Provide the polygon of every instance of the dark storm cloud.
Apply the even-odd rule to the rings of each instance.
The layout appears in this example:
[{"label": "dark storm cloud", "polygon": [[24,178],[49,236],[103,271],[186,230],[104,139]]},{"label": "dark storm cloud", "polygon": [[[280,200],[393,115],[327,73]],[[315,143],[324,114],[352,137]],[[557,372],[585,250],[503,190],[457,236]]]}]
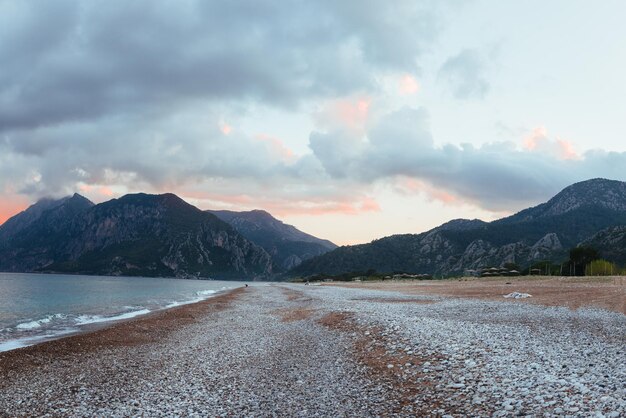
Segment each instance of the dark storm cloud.
[{"label": "dark storm cloud", "polygon": [[373,87],[372,73],[377,70],[416,71],[416,58],[435,33],[434,17],[409,2],[395,2],[392,7],[373,1],[193,1],[119,1],[95,2],[62,0],[53,2],[0,2],[0,60],[3,64],[0,80],[0,132],[15,128],[28,128],[119,114],[180,107],[196,100],[220,101],[250,99],[277,106],[292,106],[305,98],[333,96]]}]

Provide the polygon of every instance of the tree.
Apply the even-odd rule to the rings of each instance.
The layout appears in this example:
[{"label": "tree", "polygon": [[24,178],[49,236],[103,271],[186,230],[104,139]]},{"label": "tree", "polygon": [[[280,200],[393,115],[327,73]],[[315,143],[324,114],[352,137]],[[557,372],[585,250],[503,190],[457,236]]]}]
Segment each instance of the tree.
[{"label": "tree", "polygon": [[573,268],[572,274],[578,276],[585,276],[585,267],[591,262],[600,258],[598,251],[591,247],[582,246],[580,247],[576,247],[571,249],[569,253],[570,254],[570,258],[569,262]]},{"label": "tree", "polygon": [[504,263],[503,267],[508,270],[510,271],[513,270],[520,271],[521,269],[519,265],[515,263],[509,262],[505,263]]}]

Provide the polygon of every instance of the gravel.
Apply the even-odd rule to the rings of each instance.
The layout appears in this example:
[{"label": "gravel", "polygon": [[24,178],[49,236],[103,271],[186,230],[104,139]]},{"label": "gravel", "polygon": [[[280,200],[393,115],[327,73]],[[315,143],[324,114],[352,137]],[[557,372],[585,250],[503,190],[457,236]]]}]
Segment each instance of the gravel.
[{"label": "gravel", "polygon": [[[432,412],[442,415],[452,411],[452,415],[529,416],[579,416],[616,417],[626,416],[626,315],[597,309],[581,309],[574,311],[561,307],[548,307],[512,301],[496,302],[472,299],[401,296],[397,293],[333,287],[319,287],[305,290],[308,296],[320,299],[327,309],[342,309],[357,312],[357,321],[366,327],[377,327],[381,337],[396,342],[390,346],[397,353],[415,352],[422,359],[437,359],[429,361],[415,361],[415,367],[428,376],[428,383],[434,384],[434,390],[425,385],[423,391],[415,397],[417,402],[446,405],[442,410]],[[384,303],[393,298],[398,300],[403,297],[416,303]],[[435,300],[432,304],[417,303],[424,300]],[[373,303],[376,297],[383,302]]]},{"label": "gravel", "polygon": [[[225,310],[209,314],[200,321],[185,324],[156,343],[107,348],[64,359],[13,375],[0,385],[0,416],[382,416],[398,415],[465,416],[574,416],[626,417],[626,315],[595,309],[570,310],[511,301],[496,302],[454,298],[406,296],[398,293],[323,286],[271,285],[250,287]],[[319,319],[332,312],[350,313],[344,328],[321,325]],[[293,309],[307,309],[305,316],[288,319]],[[368,355],[380,360],[380,368],[368,361]]]}]

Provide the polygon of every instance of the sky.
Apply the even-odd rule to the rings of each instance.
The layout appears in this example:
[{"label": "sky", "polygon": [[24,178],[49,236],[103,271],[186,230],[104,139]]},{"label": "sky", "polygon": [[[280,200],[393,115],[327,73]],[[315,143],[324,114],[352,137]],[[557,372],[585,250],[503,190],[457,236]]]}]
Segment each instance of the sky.
[{"label": "sky", "polygon": [[190,0],[56,1],[0,0],[0,223],[42,197],[60,197],[77,192],[98,203],[133,192],[174,193],[202,209],[264,210],[304,231],[343,245],[361,243],[392,234],[422,232],[454,218],[496,219],[545,201],[571,183],[597,177],[626,181],[626,107],[623,102],[626,95],[625,3],[621,1],[476,1],[272,0],[212,1]]}]

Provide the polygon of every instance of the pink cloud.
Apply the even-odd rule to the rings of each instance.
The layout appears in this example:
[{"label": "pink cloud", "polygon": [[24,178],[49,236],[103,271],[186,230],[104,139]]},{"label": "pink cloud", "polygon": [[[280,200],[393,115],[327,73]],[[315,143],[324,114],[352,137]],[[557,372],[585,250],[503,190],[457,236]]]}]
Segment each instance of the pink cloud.
[{"label": "pink cloud", "polygon": [[283,199],[279,198],[255,197],[245,194],[225,194],[197,191],[186,192],[182,191],[180,195],[183,199],[189,199],[193,204],[206,209],[243,211],[257,209],[263,209],[278,217],[307,215],[318,216],[333,214],[353,215],[370,212],[378,212],[382,209],[376,200],[368,196],[333,198]]},{"label": "pink cloud", "polygon": [[431,199],[449,205],[458,205],[466,203],[457,196],[447,191],[411,177],[403,176],[398,176],[395,180],[395,187],[398,192],[409,195],[414,194],[423,193]]},{"label": "pink cloud", "polygon": [[532,151],[538,148],[539,144],[544,141],[548,141],[547,134],[547,129],[543,126],[539,126],[541,127],[534,128],[532,132],[528,136],[524,138],[524,147],[528,150]]},{"label": "pink cloud", "polygon": [[417,80],[412,76],[408,74],[404,74],[400,79],[398,85],[400,93],[406,95],[411,95],[417,93],[419,90],[420,86]]},{"label": "pink cloud", "polygon": [[102,186],[98,188],[98,193],[103,196],[105,196],[111,198],[115,195],[114,191],[110,188],[106,186]]},{"label": "pink cloud", "polygon": [[233,130],[232,126],[224,122],[222,122],[219,127],[221,132],[225,135],[229,135],[232,131]]},{"label": "pink cloud", "polygon": [[372,100],[368,97],[361,97],[359,98],[349,98],[339,99],[332,101],[325,106],[323,110],[316,115],[317,122],[325,127],[336,128],[340,128],[360,132],[364,131],[369,118],[371,104]]},{"label": "pink cloud", "polygon": [[548,136],[548,132],[544,125],[536,128],[528,135],[524,138],[523,143],[524,148],[533,152],[541,152],[563,160],[572,160],[579,159],[580,155],[575,151],[574,146],[571,142],[557,136],[554,140]]},{"label": "pink cloud", "polygon": [[108,186],[96,185],[92,184],[80,183],[77,187],[79,192],[87,196],[91,200],[98,202],[110,199],[118,195],[112,188]]},{"label": "pink cloud", "polygon": [[557,137],[557,142],[560,148],[560,154],[563,159],[570,160],[579,159],[580,155],[575,151],[572,143],[568,141],[561,139]]},{"label": "pink cloud", "polygon": [[272,154],[277,156],[284,161],[293,161],[297,158],[293,151],[286,146],[283,141],[275,137],[268,135],[264,134],[260,134],[255,137],[256,140],[264,142],[267,146]]}]

